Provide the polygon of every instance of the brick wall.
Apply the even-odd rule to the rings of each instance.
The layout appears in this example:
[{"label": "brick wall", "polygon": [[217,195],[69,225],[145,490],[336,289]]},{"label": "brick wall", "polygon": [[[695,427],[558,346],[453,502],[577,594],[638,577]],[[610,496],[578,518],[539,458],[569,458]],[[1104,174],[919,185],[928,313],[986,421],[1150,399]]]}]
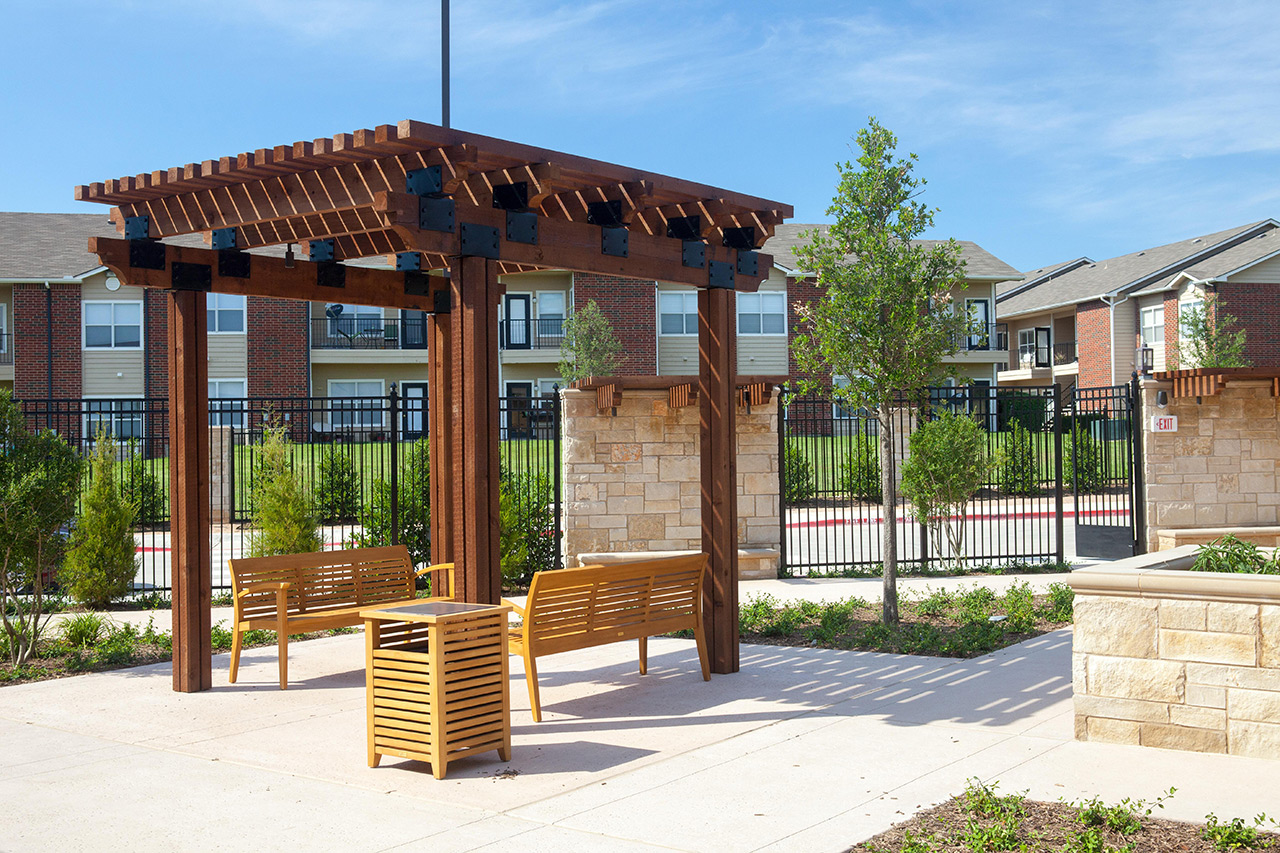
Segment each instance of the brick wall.
[{"label": "brick wall", "polygon": [[1076,319],[1077,349],[1079,360],[1079,373],[1077,382],[1079,387],[1105,387],[1113,384],[1111,360],[1111,313],[1109,307],[1100,300],[1078,305]]},{"label": "brick wall", "polygon": [[309,397],[308,378],[309,351],[308,338],[309,304],[305,302],[248,296],[246,308],[248,374],[247,390],[249,397]]},{"label": "brick wall", "polygon": [[1236,317],[1239,323],[1232,329],[1246,329],[1245,357],[1252,362],[1253,367],[1280,368],[1280,335],[1276,334],[1277,325],[1280,321],[1280,285],[1239,283],[1233,282],[1218,289],[1224,312]]},{"label": "brick wall", "polygon": [[1164,294],[1163,304],[1164,324],[1164,336],[1166,369],[1172,369],[1177,359],[1179,339],[1178,295],[1175,290]]},{"label": "brick wall", "polygon": [[622,344],[623,360],[618,373],[629,375],[653,375],[657,373],[656,354],[656,298],[654,281],[579,273],[573,273],[574,308],[576,312],[593,299],[612,324],[615,334]]},{"label": "brick wall", "polygon": [[[806,330],[799,312],[799,307],[815,302],[821,297],[822,289],[818,286],[816,277],[802,277],[794,278],[788,277],[787,282],[787,313],[788,329],[793,341],[797,333],[803,334]],[[794,378],[811,378],[811,375],[800,370],[796,362],[794,350],[789,352],[789,373]]]},{"label": "brick wall", "polygon": [[13,285],[14,396],[19,399],[64,398],[79,398],[82,392],[82,357],[80,283],[70,283],[55,283],[51,284],[53,337],[53,384],[51,396],[48,381],[49,351],[47,337],[49,305],[43,283]]}]

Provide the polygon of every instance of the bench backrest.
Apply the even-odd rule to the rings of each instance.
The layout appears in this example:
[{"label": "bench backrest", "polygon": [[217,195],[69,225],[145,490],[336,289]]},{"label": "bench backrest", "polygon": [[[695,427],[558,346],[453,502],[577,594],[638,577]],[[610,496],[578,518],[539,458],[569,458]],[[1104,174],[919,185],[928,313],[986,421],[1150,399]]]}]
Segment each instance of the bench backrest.
[{"label": "bench backrest", "polygon": [[603,566],[597,565],[535,573],[525,607],[525,644],[535,654],[547,654],[696,627],[702,612],[702,582],[708,555],[699,554]]},{"label": "bench backrest", "polygon": [[[229,559],[234,594],[253,584],[288,582],[292,584],[287,595],[287,608],[290,615],[323,613],[327,610],[413,598],[415,593],[413,565],[406,546],[398,546],[331,551],[253,558]],[[241,618],[270,617],[276,613],[276,598],[274,590],[248,594],[241,601]]]}]

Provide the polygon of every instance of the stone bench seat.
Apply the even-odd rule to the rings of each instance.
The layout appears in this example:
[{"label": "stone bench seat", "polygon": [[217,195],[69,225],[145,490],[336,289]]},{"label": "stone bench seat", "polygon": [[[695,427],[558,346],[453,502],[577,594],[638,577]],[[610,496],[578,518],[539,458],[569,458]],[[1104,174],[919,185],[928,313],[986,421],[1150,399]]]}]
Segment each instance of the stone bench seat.
[{"label": "stone bench seat", "polygon": [[1217,527],[1164,528],[1157,531],[1158,550],[1162,551],[1186,545],[1203,545],[1230,534],[1241,540],[1261,546],[1274,547],[1280,546],[1280,526],[1223,526]]},{"label": "stone bench seat", "polygon": [[[780,550],[775,548],[738,548],[738,580],[777,580],[780,557]],[[582,553],[577,555],[579,565],[614,565],[642,560],[689,556],[703,553],[697,550],[675,550],[671,551],[599,552]]]}]

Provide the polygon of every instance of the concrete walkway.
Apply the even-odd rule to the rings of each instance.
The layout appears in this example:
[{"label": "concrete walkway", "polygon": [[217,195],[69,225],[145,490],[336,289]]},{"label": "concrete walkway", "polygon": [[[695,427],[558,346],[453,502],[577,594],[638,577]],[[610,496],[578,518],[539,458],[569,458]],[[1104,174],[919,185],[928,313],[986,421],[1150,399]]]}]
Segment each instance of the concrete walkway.
[{"label": "concrete walkway", "polygon": [[963,789],[967,777],[1000,781],[1002,791],[1028,790],[1035,798],[1154,798],[1172,785],[1179,789],[1160,816],[1188,819],[1247,816],[1275,808],[1280,762],[1072,742],[1069,630],[1063,630],[979,659],[963,661],[813,649],[743,646],[741,672],[701,681],[691,640],[651,640],[649,676],[638,676],[632,642],[555,656],[541,662],[544,723],[531,722],[519,659],[512,657],[513,759],[507,764],[493,752],[457,762],[440,782],[420,763],[386,758],[378,770],[366,767],[362,638],[342,636],[291,645],[291,688],[277,690],[274,648],[247,650],[238,685],[227,685],[227,655],[215,656],[214,690],[193,696],[172,693],[167,664],[0,689],[0,850],[294,850],[839,851]]}]

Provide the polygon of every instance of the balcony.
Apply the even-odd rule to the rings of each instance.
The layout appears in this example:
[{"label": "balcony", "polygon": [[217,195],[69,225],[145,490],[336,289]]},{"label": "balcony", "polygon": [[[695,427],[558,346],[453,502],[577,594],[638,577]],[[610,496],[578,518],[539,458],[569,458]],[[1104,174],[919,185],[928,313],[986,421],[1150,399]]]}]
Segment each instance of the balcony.
[{"label": "balcony", "polygon": [[311,349],[382,350],[420,350],[426,348],[426,318],[408,319],[354,317],[311,319]]},{"label": "balcony", "polygon": [[991,324],[980,324],[973,327],[969,333],[960,337],[957,342],[957,352],[1008,352],[1008,336],[1006,323],[993,323]]},{"label": "balcony", "polygon": [[13,351],[12,334],[8,333],[4,333],[0,335],[0,365],[12,365],[14,362]]},{"label": "balcony", "polygon": [[564,336],[564,318],[541,318],[532,320],[504,319],[499,322],[500,348],[504,350],[526,350],[555,349],[560,347]]},{"label": "balcony", "polygon": [[1074,363],[1078,360],[1076,345],[1075,341],[1055,343],[1053,349],[1053,362],[1054,366],[1061,366]]}]

